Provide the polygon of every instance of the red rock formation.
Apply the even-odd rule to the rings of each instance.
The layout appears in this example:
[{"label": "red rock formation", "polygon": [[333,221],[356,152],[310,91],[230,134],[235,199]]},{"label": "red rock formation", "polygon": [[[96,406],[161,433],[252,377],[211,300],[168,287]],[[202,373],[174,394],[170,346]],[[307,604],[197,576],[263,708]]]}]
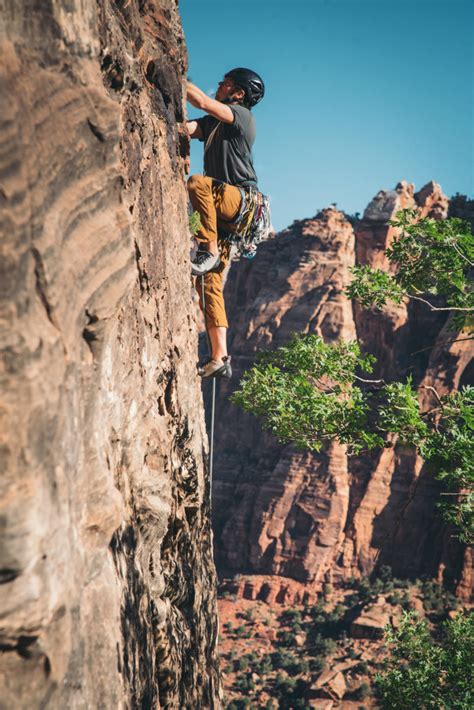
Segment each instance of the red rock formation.
[{"label": "red rock formation", "polygon": [[275,603],[291,605],[295,604],[312,603],[316,601],[317,596],[308,589],[307,585],[290,578],[276,575],[254,575],[244,578],[236,578],[232,580],[226,580],[221,586],[220,590],[224,596],[227,593],[234,595],[238,598],[250,600],[259,600],[271,605]]},{"label": "red rock formation", "polygon": [[[218,476],[214,491],[214,509],[222,547],[226,550],[225,564],[238,570],[278,574],[304,581],[321,580],[332,560],[332,552],[342,541],[349,496],[349,484],[346,458],[342,447],[334,444],[328,452],[316,457],[309,454],[296,454],[287,448],[276,447],[266,434],[261,437],[255,422],[235,410],[231,413],[233,425],[218,428],[216,439],[219,443]],[[327,209],[316,219],[298,223],[278,240],[268,243],[254,262],[252,272],[245,263],[230,276],[229,289],[235,292],[232,308],[236,319],[231,346],[238,370],[249,362],[253,350],[283,343],[293,331],[320,332],[330,341],[342,335],[348,339],[355,339],[351,303],[341,294],[354,261],[354,238],[351,226],[338,211]],[[247,455],[253,464],[242,477]],[[234,495],[238,496],[236,505],[228,505]]]},{"label": "red rock formation", "polygon": [[351,637],[356,638],[382,639],[384,635],[384,631],[388,624],[396,626],[400,617],[402,611],[401,607],[395,607],[386,601],[384,596],[380,595],[372,604],[367,605],[352,623],[350,633]]},{"label": "red rock formation", "polygon": [[298,222],[262,246],[253,263],[240,263],[231,269],[226,288],[231,323],[230,344],[237,374],[232,386],[222,384],[218,404],[216,479],[214,486],[214,513],[217,560],[223,575],[237,571],[250,575],[277,575],[297,580],[312,590],[320,588],[322,580],[335,580],[369,573],[377,563],[391,564],[396,575],[441,574],[458,585],[458,593],[467,596],[471,572],[462,547],[447,529],[438,510],[441,486],[424,469],[418,457],[401,446],[348,460],[343,447],[334,444],[318,455],[296,452],[290,446],[279,445],[269,434],[260,430],[257,420],[229,405],[227,397],[243,369],[251,365],[255,351],[283,344],[293,332],[316,332],[327,340],[359,338],[364,349],[378,356],[377,376],[400,379],[411,373],[416,384],[445,381],[448,391],[464,380],[472,354],[469,344],[437,347],[446,336],[446,315],[430,311],[420,302],[387,307],[382,313],[361,310],[342,294],[349,279],[349,269],[355,262],[387,267],[384,251],[393,239],[393,228],[387,224],[399,208],[414,207],[423,215],[446,218],[449,204],[438,184],[431,182],[415,194],[414,186],[402,181],[393,191],[380,191],[353,229],[344,215],[330,208],[312,219]]},{"label": "red rock formation", "polygon": [[12,708],[55,707],[216,707],[219,703],[216,653],[217,623],[207,481],[203,458],[207,447],[200,390],[195,375],[196,331],[188,255],[187,200],[177,122],[183,120],[183,82],[187,60],[175,1],[165,0],[136,3],[104,0],[17,2],[5,2],[1,52],[1,160],[2,257],[0,265],[2,336],[1,383],[2,554],[1,705]]}]

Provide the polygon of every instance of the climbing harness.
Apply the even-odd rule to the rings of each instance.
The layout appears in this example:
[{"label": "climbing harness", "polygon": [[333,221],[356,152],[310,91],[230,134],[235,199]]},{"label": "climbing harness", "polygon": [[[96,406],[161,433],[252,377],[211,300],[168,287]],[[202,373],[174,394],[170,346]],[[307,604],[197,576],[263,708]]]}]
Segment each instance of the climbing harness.
[{"label": "climbing harness", "polygon": [[269,198],[259,192],[255,186],[251,185],[239,188],[242,198],[241,206],[237,217],[231,222],[232,230],[223,232],[222,237],[236,247],[237,256],[241,256],[250,259],[255,256],[258,244],[268,239],[272,230]]},{"label": "climbing harness", "polygon": [[[216,384],[216,378],[212,378],[212,389],[211,412],[211,425],[210,442],[209,465],[209,471],[210,501],[209,505],[210,507],[210,513],[212,513],[212,494],[213,472],[214,439],[215,406]],[[201,276],[202,307],[204,318],[207,343],[208,345],[209,355],[212,356],[212,351],[209,334],[208,334],[206,314],[205,292],[204,281],[205,275]]]}]

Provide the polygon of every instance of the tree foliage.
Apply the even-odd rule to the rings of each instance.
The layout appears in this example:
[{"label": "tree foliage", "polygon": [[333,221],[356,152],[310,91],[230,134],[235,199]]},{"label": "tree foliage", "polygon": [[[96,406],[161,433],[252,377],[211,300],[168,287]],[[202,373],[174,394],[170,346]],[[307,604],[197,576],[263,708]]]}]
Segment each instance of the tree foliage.
[{"label": "tree foliage", "polygon": [[421,218],[415,209],[405,209],[397,212],[394,219],[388,222],[398,231],[385,255],[395,271],[391,273],[365,265],[354,267],[352,271],[354,278],[347,290],[349,297],[358,300],[363,307],[381,308],[389,301],[400,303],[404,296],[424,301],[434,309],[441,308],[432,303],[431,297],[443,296],[447,305],[440,307],[455,310],[454,325],[459,328],[473,324],[474,298],[471,275],[474,264],[474,239],[468,222],[455,218],[437,220],[427,217]]},{"label": "tree foliage", "polygon": [[325,343],[319,335],[294,335],[287,345],[260,355],[254,366],[244,373],[238,389],[231,398],[235,404],[261,418],[263,424],[283,443],[292,443],[298,448],[318,452],[326,441],[337,441],[347,445],[350,453],[357,454],[379,447],[391,447],[395,441],[416,447],[435,473],[455,495],[444,503],[448,517],[461,527],[460,536],[466,540],[474,539],[474,514],[473,510],[474,482],[474,388],[469,386],[443,397],[436,396],[435,406],[423,411],[410,378],[405,382],[385,383],[360,377],[357,372],[372,373],[375,357],[362,355],[356,342]]},{"label": "tree foliage", "polygon": [[443,481],[448,489],[445,497],[453,497],[457,500],[454,504],[448,500],[443,504],[446,517],[461,530],[460,538],[467,542],[474,542],[474,388],[468,386],[448,396],[440,399],[438,410],[430,413],[433,427],[429,435],[421,447],[421,455],[426,459],[438,478]]},{"label": "tree foliage", "polygon": [[340,342],[334,345],[325,344],[321,337],[314,335],[301,336],[295,335],[288,345],[279,348],[275,351],[261,354],[256,364],[243,375],[239,389],[232,396],[232,401],[244,409],[262,417],[265,426],[271,430],[282,443],[293,443],[301,449],[320,450],[325,440],[337,439],[349,445],[353,451],[359,451],[367,446],[383,445],[383,439],[367,430],[368,405],[361,389],[352,385],[356,369],[371,372],[374,359],[370,356],[362,356],[358,344]]},{"label": "tree foliage", "polygon": [[474,705],[474,613],[458,614],[443,625],[441,638],[437,641],[432,638],[427,621],[419,620],[412,611],[403,615],[398,629],[388,628],[386,632],[386,639],[389,645],[390,654],[386,661],[384,670],[375,677],[376,684],[382,707],[388,710],[405,710],[409,708],[418,708],[422,710],[470,710]]}]

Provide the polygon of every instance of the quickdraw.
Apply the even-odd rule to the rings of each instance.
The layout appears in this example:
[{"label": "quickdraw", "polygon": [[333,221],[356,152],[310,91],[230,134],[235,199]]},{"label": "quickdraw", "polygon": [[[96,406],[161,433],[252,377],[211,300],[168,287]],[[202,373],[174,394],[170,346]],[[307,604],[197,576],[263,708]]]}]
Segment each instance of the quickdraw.
[{"label": "quickdraw", "polygon": [[223,238],[237,247],[237,255],[246,258],[251,258],[255,256],[258,244],[269,238],[272,230],[269,199],[254,187],[240,188],[242,199],[242,203],[238,216],[232,223],[232,231],[223,233]]}]

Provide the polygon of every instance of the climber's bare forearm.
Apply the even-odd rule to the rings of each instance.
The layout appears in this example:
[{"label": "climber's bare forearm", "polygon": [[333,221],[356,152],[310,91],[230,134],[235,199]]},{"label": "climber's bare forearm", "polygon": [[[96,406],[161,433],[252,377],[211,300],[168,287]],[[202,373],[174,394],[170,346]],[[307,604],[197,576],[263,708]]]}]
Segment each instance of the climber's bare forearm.
[{"label": "climber's bare forearm", "polygon": [[211,98],[195,85],[190,82],[187,82],[187,100],[196,108],[202,110],[212,116],[225,123],[234,123],[234,115],[231,109],[226,104]]}]

